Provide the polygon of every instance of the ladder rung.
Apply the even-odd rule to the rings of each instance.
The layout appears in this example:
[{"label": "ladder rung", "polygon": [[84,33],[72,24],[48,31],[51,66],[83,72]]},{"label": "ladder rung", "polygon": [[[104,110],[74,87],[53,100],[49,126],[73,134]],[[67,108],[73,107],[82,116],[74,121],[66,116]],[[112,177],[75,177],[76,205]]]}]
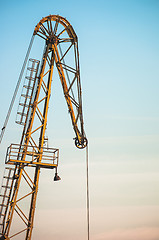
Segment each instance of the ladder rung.
[{"label": "ladder rung", "polygon": [[22,103],[19,103],[20,106],[29,107],[30,105]]},{"label": "ladder rung", "polygon": [[3,176],[3,178],[8,179],[13,179],[13,177]]},{"label": "ladder rung", "polygon": [[7,207],[7,205],[1,204],[0,205],[0,206]]},{"label": "ladder rung", "polygon": [[26,76],[25,78],[32,81],[35,81],[35,78],[34,77]]},{"label": "ladder rung", "polygon": [[10,190],[11,186],[8,186],[2,185],[3,188],[9,188]]},{"label": "ladder rung", "polygon": [[21,94],[21,96],[27,98],[31,98],[31,96],[23,94]]},{"label": "ladder rung", "polygon": [[0,197],[8,198],[10,197],[6,195],[2,195],[1,193]]},{"label": "ladder rung", "polygon": [[22,116],[25,116],[26,118],[27,114],[19,112],[16,113]]},{"label": "ladder rung", "polygon": [[31,67],[27,67],[28,70],[30,71],[37,72],[37,69]]},{"label": "ladder rung", "polygon": [[24,88],[32,90],[34,88],[32,86],[24,85],[23,86]]},{"label": "ladder rung", "polygon": [[15,120],[16,123],[21,125],[25,125],[25,123],[24,122],[16,121]]},{"label": "ladder rung", "polygon": [[9,167],[5,167],[5,169],[10,170],[14,170],[14,168]]}]

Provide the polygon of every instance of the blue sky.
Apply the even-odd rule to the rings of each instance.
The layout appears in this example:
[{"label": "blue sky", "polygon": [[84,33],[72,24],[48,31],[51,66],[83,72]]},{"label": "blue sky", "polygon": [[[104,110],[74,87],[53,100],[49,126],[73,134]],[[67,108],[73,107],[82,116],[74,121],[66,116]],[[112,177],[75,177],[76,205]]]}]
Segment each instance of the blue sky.
[{"label": "blue sky", "polygon": [[[79,43],[81,74],[85,128],[89,141],[90,183],[91,232],[91,240],[159,240],[159,193],[158,189],[159,183],[159,152],[158,148],[159,136],[159,99],[158,95],[159,83],[159,1],[151,0],[126,1],[120,0],[78,1],[53,1],[49,0],[43,1],[16,1],[1,1],[0,6],[1,33],[0,42],[1,104],[0,126],[2,126],[21,68],[34,28],[41,18],[51,14],[58,14],[66,18],[72,25],[78,35]],[[58,183],[52,182],[53,172],[41,171],[40,185],[36,211],[35,224],[33,239],[50,239],[57,238],[61,240],[66,239],[86,239],[86,188],[85,152],[78,151],[75,147],[72,139],[74,135],[59,81],[55,79],[53,86],[54,91],[50,103],[48,122],[49,146],[60,148],[60,159],[59,170],[62,181]],[[0,174],[3,175],[5,150],[11,142],[18,143],[20,138],[21,128],[15,124],[15,119],[20,93],[17,98],[0,151]]]}]

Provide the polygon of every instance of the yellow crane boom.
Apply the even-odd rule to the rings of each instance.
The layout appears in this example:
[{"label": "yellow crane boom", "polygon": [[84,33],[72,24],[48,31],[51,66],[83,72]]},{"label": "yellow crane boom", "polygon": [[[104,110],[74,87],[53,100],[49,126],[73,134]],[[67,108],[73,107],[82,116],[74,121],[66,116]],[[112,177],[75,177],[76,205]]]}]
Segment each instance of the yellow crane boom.
[{"label": "yellow crane boom", "polygon": [[[45,134],[47,122],[47,118],[51,89],[51,84],[55,65],[57,68],[63,91],[70,115],[75,135],[75,145],[81,149],[87,147],[87,139],[85,135],[84,130],[82,107],[82,99],[79,62],[78,41],[77,36],[73,28],[66,19],[58,15],[49,15],[40,21],[35,28],[31,42],[36,37],[40,37],[45,43],[41,64],[39,60],[33,59],[29,59],[25,81],[19,104],[16,122],[23,126],[23,130],[20,142],[20,144],[12,144],[8,147],[6,157],[6,164],[12,165],[6,168],[6,172],[3,178],[7,180],[2,187],[0,211],[0,240],[16,238],[17,235],[23,234],[23,239],[30,240],[32,235],[33,225],[37,195],[40,172],[41,168],[55,169],[55,181],[60,179],[57,173],[59,150],[54,148],[46,148],[44,145],[46,139]],[[16,212],[22,222],[18,229],[14,227],[13,220]],[[30,189],[26,192],[19,195],[19,193],[22,188],[22,179]],[[31,201],[27,211],[23,209],[22,201],[27,201]],[[32,167],[34,173],[30,174],[29,167]]]}]

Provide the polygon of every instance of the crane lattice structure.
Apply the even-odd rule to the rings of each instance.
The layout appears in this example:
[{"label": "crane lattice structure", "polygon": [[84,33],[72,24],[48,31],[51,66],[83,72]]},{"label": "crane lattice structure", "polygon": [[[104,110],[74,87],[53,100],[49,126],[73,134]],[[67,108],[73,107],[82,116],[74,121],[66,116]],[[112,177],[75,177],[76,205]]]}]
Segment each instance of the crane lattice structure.
[{"label": "crane lattice structure", "polygon": [[[45,142],[47,139],[45,134],[47,122],[47,118],[51,89],[51,85],[54,67],[56,66],[63,90],[64,95],[68,108],[75,134],[75,145],[79,148],[85,148],[87,145],[87,140],[85,136],[83,124],[82,102],[79,62],[78,41],[77,36],[71,24],[64,18],[58,15],[49,15],[40,21],[35,28],[23,67],[23,73],[26,62],[28,62],[25,79],[17,113],[16,123],[23,125],[23,129],[20,144],[12,144],[8,147],[6,157],[6,166],[2,185],[0,198],[1,202],[0,207],[0,240],[9,239],[15,239],[21,235],[20,239],[30,240],[32,235],[33,225],[37,195],[40,172],[40,168],[55,169],[54,181],[61,180],[57,172],[59,153],[59,149],[45,147]],[[41,38],[45,44],[41,63],[36,59],[27,59],[34,40],[35,36]],[[15,216],[19,218],[22,224],[15,227],[14,222]],[[27,209],[23,209],[25,204],[22,202],[26,201],[30,202]],[[27,192],[24,193],[23,188],[24,181],[27,186]],[[33,169],[32,174],[28,169]],[[2,131],[6,128],[4,127]]]}]

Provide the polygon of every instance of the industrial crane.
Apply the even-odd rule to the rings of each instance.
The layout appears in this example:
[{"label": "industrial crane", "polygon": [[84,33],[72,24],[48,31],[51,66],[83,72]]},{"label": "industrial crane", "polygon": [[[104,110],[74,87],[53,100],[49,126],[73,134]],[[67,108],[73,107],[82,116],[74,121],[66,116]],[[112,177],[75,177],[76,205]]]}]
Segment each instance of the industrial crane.
[{"label": "industrial crane", "polygon": [[[42,18],[35,28],[31,40],[15,92],[17,92],[26,64],[28,64],[24,83],[18,107],[16,122],[23,126],[22,136],[19,144],[11,144],[7,149],[5,162],[6,166],[2,184],[0,198],[1,202],[0,207],[0,240],[8,239],[21,239],[30,240],[32,235],[34,218],[38,187],[40,172],[40,168],[55,169],[55,181],[60,180],[57,170],[58,165],[59,153],[59,149],[44,147],[47,140],[46,133],[48,109],[51,91],[51,84],[55,65],[60,79],[60,80],[75,134],[75,144],[77,148],[82,149],[87,146],[87,139],[85,135],[84,128],[82,108],[82,97],[80,77],[78,41],[77,35],[69,22],[64,18],[58,15],[51,15]],[[37,59],[29,58],[29,54],[35,37],[41,39],[44,43],[44,49],[41,62]],[[2,129],[1,136],[2,138],[15,98],[14,94],[4,126]],[[22,223],[15,227],[14,220],[17,216]],[[24,181],[26,186],[25,193],[23,188]],[[27,200],[27,210],[24,203]]]}]

